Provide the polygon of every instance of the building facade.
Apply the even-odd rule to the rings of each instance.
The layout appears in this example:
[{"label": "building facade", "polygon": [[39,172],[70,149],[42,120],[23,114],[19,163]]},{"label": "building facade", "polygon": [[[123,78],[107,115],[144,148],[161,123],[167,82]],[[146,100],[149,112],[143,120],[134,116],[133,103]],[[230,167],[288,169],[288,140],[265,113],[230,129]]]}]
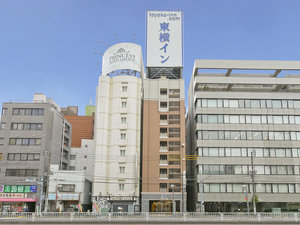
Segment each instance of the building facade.
[{"label": "building facade", "polygon": [[143,138],[142,161],[142,190],[141,194],[142,200],[142,210],[145,212],[173,212],[173,206],[176,211],[181,211],[185,206],[186,191],[185,190],[185,112],[184,93],[184,79],[174,79],[160,78],[158,79],[145,79],[143,89],[144,89],[143,104]]},{"label": "building facade", "polygon": [[[187,146],[192,160],[188,161],[188,171],[192,179],[189,183],[191,193],[189,200],[190,210],[221,212],[226,211],[247,211],[247,200],[251,202],[254,191],[257,211],[268,212],[278,208],[282,210],[297,211],[300,207],[299,203],[300,193],[300,134],[299,130],[300,124],[300,79],[299,75],[300,67],[300,62],[290,61],[251,61],[229,60],[196,60],[189,87],[188,100],[187,137]],[[295,69],[298,75],[294,74]]]},{"label": "building facade", "polygon": [[103,57],[102,70],[102,74],[99,78],[99,85],[97,89],[95,124],[95,136],[94,140],[95,150],[95,163],[93,191],[93,199],[94,211],[100,211],[107,210],[123,212],[132,212],[138,210],[139,204],[140,155],[141,117],[141,102],[142,80],[143,72],[141,47],[137,45],[129,43],[120,43],[109,48],[105,53]]},{"label": "building facade", "polygon": [[2,108],[0,139],[0,152],[2,159],[0,162],[0,211],[39,211],[44,204],[41,198],[46,189],[47,183],[47,175],[49,171],[50,164],[54,164],[65,170],[68,169],[71,138],[71,124],[63,118],[60,112],[60,108],[52,99],[48,98],[42,94],[35,94],[32,103],[21,103],[13,102],[3,103]]}]

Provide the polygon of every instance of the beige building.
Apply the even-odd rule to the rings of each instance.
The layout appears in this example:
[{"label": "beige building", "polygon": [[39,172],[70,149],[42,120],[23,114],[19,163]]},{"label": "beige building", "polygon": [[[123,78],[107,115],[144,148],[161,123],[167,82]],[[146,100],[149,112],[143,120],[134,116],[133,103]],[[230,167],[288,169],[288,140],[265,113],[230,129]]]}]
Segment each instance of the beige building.
[{"label": "beige building", "polygon": [[143,82],[144,93],[143,100],[143,138],[142,161],[142,191],[141,195],[142,201],[142,211],[147,212],[172,212],[173,208],[173,201],[176,202],[175,207],[176,211],[181,211],[185,207],[185,162],[184,158],[185,154],[185,114],[184,91],[184,79],[168,79],[163,77],[159,79],[145,79]]}]

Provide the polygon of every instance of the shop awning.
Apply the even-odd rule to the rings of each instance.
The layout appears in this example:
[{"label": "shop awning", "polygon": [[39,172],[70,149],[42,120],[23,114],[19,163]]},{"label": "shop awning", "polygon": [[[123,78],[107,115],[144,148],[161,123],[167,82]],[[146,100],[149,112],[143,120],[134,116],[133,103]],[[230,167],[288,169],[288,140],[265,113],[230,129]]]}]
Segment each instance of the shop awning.
[{"label": "shop awning", "polygon": [[0,198],[0,202],[37,202],[37,199],[27,198]]}]

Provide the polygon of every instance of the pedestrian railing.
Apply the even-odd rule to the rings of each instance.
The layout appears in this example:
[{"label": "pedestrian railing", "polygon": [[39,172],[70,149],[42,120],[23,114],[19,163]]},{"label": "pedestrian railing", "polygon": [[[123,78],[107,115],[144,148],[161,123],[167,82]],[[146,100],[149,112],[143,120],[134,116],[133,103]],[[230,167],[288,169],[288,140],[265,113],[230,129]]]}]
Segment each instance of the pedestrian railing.
[{"label": "pedestrian railing", "polygon": [[80,222],[121,222],[125,223],[136,222],[155,222],[183,223],[185,222],[189,223],[204,222],[227,223],[233,222],[238,223],[272,223],[276,222],[283,223],[285,222],[290,223],[300,223],[300,213],[224,213],[150,213],[139,212],[131,213],[110,212],[96,213],[62,212],[50,212],[34,213],[22,212],[18,213],[14,212],[2,212],[0,215],[0,224],[15,222],[20,223],[37,222],[61,222],[65,223]]}]

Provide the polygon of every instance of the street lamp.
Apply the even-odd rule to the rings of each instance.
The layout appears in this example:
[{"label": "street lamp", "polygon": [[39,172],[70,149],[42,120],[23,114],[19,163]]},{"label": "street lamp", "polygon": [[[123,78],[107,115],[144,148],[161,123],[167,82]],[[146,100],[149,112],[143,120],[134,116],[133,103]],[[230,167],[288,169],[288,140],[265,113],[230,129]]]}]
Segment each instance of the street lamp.
[{"label": "street lamp", "polygon": [[245,198],[247,202],[247,211],[249,215],[249,210],[250,212],[249,207],[248,193],[248,189],[247,185],[242,185],[242,189],[244,193],[245,191]]},{"label": "street lamp", "polygon": [[182,212],[186,212],[185,198],[184,194],[185,190],[185,184],[184,186],[185,178],[185,173],[184,169],[185,165],[185,156],[184,158],[185,152],[182,150],[184,150],[185,144],[183,143],[181,147],[182,149],[181,154],[182,158],[181,163],[182,167],[181,165],[182,178],[181,176],[182,180],[181,185],[183,186],[181,187],[182,193]]}]

